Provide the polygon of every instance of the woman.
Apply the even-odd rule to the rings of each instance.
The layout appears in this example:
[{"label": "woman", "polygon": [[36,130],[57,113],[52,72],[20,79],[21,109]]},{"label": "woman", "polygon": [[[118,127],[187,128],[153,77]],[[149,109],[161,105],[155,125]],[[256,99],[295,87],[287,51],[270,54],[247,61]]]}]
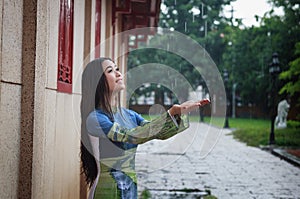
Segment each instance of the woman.
[{"label": "woman", "polygon": [[81,152],[82,169],[86,177],[86,181],[89,186],[89,198],[128,198],[132,199],[137,198],[137,190],[135,168],[135,152],[138,144],[141,144],[153,139],[166,139],[188,128],[187,118],[185,114],[210,102],[208,100],[204,100],[196,102],[188,102],[178,105],[174,105],[164,114],[150,122],[146,121],[134,111],[120,107],[120,93],[125,87],[123,77],[115,63],[110,58],[99,58],[89,63],[85,69],[82,76],[82,90],[81,113],[82,120],[81,129],[82,133]]}]

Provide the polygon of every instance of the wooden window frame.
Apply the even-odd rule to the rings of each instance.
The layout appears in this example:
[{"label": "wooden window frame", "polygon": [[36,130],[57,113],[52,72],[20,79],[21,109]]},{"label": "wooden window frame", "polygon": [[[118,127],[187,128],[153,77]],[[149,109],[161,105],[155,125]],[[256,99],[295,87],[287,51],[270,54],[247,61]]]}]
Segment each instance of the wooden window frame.
[{"label": "wooden window frame", "polygon": [[99,58],[100,56],[100,50],[101,34],[101,13],[102,15],[101,10],[101,0],[96,0],[95,18],[95,58]]},{"label": "wooden window frame", "polygon": [[72,93],[72,81],[73,59],[73,30],[74,24],[73,26],[74,10],[74,0],[60,0],[60,8],[59,27],[58,50],[58,62],[57,85],[57,91],[62,92],[68,93]]}]

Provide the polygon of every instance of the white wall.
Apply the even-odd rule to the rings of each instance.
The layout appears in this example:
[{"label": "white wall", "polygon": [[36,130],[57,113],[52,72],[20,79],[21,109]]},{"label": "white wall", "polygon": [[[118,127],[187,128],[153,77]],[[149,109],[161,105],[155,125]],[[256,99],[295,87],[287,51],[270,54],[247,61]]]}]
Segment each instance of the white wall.
[{"label": "white wall", "polygon": [[21,95],[21,79],[22,45],[22,12],[23,6],[22,1],[12,0],[4,0],[0,2],[1,15],[0,22],[0,38],[1,44],[0,75],[1,79],[0,88],[0,127],[1,131],[0,136],[0,155],[1,159],[0,164],[1,171],[0,172],[0,198],[17,198],[18,175],[20,139]]},{"label": "white wall", "polygon": [[80,182],[80,133],[78,127],[80,127],[80,115],[73,108],[79,108],[80,98],[80,87],[75,83],[82,80],[77,79],[78,72],[83,67],[84,17],[84,1],[80,0],[74,0],[74,27],[73,60],[73,94],[60,93],[56,91],[57,84],[58,46],[58,32],[59,12],[60,0],[40,0],[38,8],[37,47],[36,72],[36,86],[35,109],[34,155],[33,160],[33,174],[32,197],[37,199],[41,198],[45,199],[49,198],[62,199],[74,199],[79,198]]}]

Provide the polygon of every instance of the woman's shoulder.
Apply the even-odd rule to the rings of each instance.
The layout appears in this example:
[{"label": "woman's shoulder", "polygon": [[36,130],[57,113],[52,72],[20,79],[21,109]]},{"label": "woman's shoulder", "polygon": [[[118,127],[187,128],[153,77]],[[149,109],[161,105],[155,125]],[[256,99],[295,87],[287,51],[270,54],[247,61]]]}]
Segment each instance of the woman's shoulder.
[{"label": "woman's shoulder", "polygon": [[94,136],[98,136],[101,135],[101,132],[107,133],[109,129],[110,129],[112,125],[112,121],[111,121],[106,113],[100,110],[94,109],[96,110],[91,111],[88,116],[86,120],[86,127],[89,133]]},{"label": "woman's shoulder", "polygon": [[94,110],[90,112],[87,118],[87,120],[97,121],[102,120],[110,120],[109,117],[110,119],[109,115],[100,109],[94,109]]},{"label": "woman's shoulder", "polygon": [[133,110],[126,108],[121,108],[123,115],[124,113],[128,115],[133,116],[140,115],[138,113]]},{"label": "woman's shoulder", "polygon": [[121,108],[121,109],[124,114],[124,112],[127,113],[133,113],[134,111],[124,107]]},{"label": "woman's shoulder", "polygon": [[109,114],[101,109],[95,109],[94,112],[94,114],[99,115],[97,116],[108,117],[109,119]]},{"label": "woman's shoulder", "polygon": [[141,122],[144,121],[144,118],[138,113],[133,110],[129,109],[124,109],[123,114],[124,112],[126,113],[122,115],[127,115],[134,121],[139,125],[141,125]]}]

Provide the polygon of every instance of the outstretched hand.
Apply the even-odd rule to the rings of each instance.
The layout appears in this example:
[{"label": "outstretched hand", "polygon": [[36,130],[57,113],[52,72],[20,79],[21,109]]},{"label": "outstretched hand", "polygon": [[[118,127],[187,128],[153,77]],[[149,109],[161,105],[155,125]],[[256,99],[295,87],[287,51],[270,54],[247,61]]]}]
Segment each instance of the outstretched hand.
[{"label": "outstretched hand", "polygon": [[202,99],[204,100],[196,101],[187,101],[181,104],[176,104],[172,106],[169,110],[170,115],[174,116],[175,115],[179,115],[188,113],[197,109],[198,108],[210,103],[210,100],[208,99]]}]

